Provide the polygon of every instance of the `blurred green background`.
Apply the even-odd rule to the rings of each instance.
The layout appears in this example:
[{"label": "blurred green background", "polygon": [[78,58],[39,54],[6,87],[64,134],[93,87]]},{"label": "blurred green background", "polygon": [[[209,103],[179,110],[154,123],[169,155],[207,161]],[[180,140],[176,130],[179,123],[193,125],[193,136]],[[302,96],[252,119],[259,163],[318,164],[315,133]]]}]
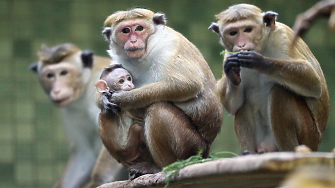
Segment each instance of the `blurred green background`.
[{"label": "blurred green background", "polygon": [[[215,21],[214,15],[231,5],[239,3],[248,3],[258,5],[263,11],[272,10],[279,13],[278,20],[292,27],[296,16],[314,4],[316,0],[243,0],[169,0],[165,1],[151,0],[136,1],[132,0],[101,0],[97,1],[83,0],[0,0],[0,107],[0,188],[28,188],[51,187],[59,175],[64,166],[69,154],[59,110],[51,104],[48,98],[42,90],[34,74],[27,69],[30,64],[37,60],[36,54],[42,44],[53,45],[66,42],[71,42],[83,49],[91,49],[98,55],[107,56],[106,51],[108,47],[101,34],[103,22],[107,16],[118,10],[124,10],[133,7],[142,7],[166,13],[168,20],[167,24],[184,35],[200,49],[218,80],[222,70],[222,57],[218,54],[222,49],[218,42],[218,36],[207,29],[211,22]],[[334,139],[335,129],[334,105],[335,97],[335,67],[333,63],[335,58],[335,33],[329,31],[326,19],[320,19],[307,34],[304,38],[321,65],[328,83],[331,102],[331,108],[329,121],[320,150],[328,152],[335,147]],[[232,119],[225,111],[225,118],[221,133],[213,145],[213,151],[230,151],[239,153],[240,151],[233,128]]]}]

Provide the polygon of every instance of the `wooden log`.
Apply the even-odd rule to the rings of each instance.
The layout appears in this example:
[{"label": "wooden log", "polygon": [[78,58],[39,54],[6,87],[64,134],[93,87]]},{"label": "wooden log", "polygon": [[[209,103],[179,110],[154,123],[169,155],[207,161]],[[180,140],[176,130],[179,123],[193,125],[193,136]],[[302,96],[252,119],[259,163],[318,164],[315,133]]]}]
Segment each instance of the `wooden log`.
[{"label": "wooden log", "polygon": [[[169,188],[235,188],[248,187],[261,188],[278,187],[288,174],[299,167],[310,165],[325,166],[331,168],[335,168],[335,154],[333,153],[314,152],[306,153],[282,152],[277,152],[273,153],[268,153],[260,155],[250,155],[212,161],[188,166],[180,170],[178,175],[175,176],[170,183]],[[147,174],[132,180],[114,182],[105,184],[98,188],[137,188],[148,187],[163,188],[165,185],[166,174],[161,173],[155,174]]]}]

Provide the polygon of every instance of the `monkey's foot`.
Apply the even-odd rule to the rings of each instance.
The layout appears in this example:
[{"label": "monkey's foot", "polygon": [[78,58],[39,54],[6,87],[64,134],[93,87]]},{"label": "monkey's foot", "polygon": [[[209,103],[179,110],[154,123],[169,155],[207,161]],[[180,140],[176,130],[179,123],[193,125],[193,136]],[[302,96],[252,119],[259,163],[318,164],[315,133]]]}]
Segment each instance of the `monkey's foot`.
[{"label": "monkey's foot", "polygon": [[144,174],[134,169],[129,169],[129,179],[132,180],[133,180],[143,175],[144,175]]},{"label": "monkey's foot", "polygon": [[141,163],[136,164],[129,167],[129,179],[131,180],[136,179],[136,178],[146,174],[152,174],[160,172],[162,170],[159,167],[152,163],[145,162],[141,162]]},{"label": "monkey's foot", "polygon": [[248,155],[253,154],[262,154],[267,153],[267,150],[260,148],[262,149],[258,149],[256,153],[253,153],[248,150],[245,150],[241,152],[240,156]]},{"label": "monkey's foot", "polygon": [[257,154],[263,154],[267,152],[265,149],[259,149],[257,152]]},{"label": "monkey's foot", "polygon": [[240,156],[242,156],[251,154],[252,153],[248,150],[245,150],[241,152]]}]

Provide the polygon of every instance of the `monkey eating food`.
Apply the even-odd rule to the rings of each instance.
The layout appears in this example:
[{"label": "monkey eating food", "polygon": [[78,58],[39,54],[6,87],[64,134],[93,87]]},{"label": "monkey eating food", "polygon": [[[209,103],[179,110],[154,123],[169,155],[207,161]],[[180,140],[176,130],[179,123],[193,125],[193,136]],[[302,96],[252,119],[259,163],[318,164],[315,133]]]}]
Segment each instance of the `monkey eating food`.
[{"label": "monkey eating food", "polygon": [[221,97],[221,101],[229,113],[235,116],[235,130],[242,149],[254,153],[259,153],[275,151],[293,151],[296,146],[304,144],[314,151],[318,150],[328,119],[329,99],[327,86],[323,73],[317,60],[300,37],[293,49],[290,48],[294,32],[288,26],[276,21],[277,13],[270,11],[263,13],[257,6],[246,4],[239,4],[230,7],[217,15],[218,23],[212,23],[209,28],[216,32],[220,38],[220,42],[224,47],[226,51],[239,53],[225,56],[223,76],[217,83],[217,92]]}]

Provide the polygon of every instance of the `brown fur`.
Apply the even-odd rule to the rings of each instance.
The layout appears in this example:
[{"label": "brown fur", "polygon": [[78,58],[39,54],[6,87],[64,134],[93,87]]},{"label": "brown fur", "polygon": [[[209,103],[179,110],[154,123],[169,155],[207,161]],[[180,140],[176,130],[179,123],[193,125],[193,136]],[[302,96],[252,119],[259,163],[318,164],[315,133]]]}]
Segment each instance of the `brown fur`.
[{"label": "brown fur", "polygon": [[[146,51],[143,56],[136,58],[132,58],[123,52],[124,48],[120,43],[116,44],[116,39],[106,35],[110,43],[110,53],[113,59],[120,63],[132,74],[136,88],[128,92],[118,92],[113,95],[113,101],[122,109],[131,109],[146,108],[146,112],[144,118],[144,125],[145,141],[152,157],[154,162],[153,166],[158,166],[160,169],[173,162],[187,158],[197,153],[199,149],[203,149],[205,158],[208,155],[211,144],[220,130],[222,119],[222,106],[214,92],[215,83],[215,79],[208,65],[199,51],[195,46],[179,33],[164,25],[165,21],[164,15],[160,13],[149,13],[150,20],[141,16],[122,19],[122,22],[116,23],[121,18],[115,19],[110,19],[118,16],[119,11],[106,20],[111,26],[110,31],[106,34],[122,29],[121,26],[127,27],[127,24],[133,24],[149,23],[149,28],[145,28],[147,33],[139,34],[140,40],[143,40],[144,36],[148,36],[147,40],[145,39]],[[143,171],[150,172],[147,166],[141,164],[136,167],[138,171]],[[149,41],[156,42],[155,45],[147,43]],[[149,10],[139,10],[145,14]],[[137,32],[136,30],[132,30],[129,35],[133,32]],[[134,46],[138,45],[133,40]],[[123,12],[122,15],[128,15]],[[137,27],[133,25],[131,27]]]},{"label": "brown fur", "polygon": [[[290,49],[293,32],[288,26],[275,21],[276,13],[272,12],[261,13],[258,7],[252,5],[240,4],[231,7],[218,15],[218,24],[212,24],[210,28],[221,33],[218,34],[223,38],[222,43],[228,52],[234,49],[248,50],[235,55],[226,56],[224,64],[226,69],[222,77],[218,82],[216,92],[221,96],[221,100],[230,114],[235,115],[235,129],[242,148],[252,152],[265,151],[293,151],[296,146],[304,144],[316,151],[320,145],[322,134],[326,127],[328,118],[329,102],[328,90],[324,76],[317,60],[304,42],[299,38],[293,49]],[[230,31],[225,33],[227,27],[235,28],[233,26],[249,20],[250,26],[241,25],[241,30],[234,30],[236,35],[230,35]],[[254,28],[248,32],[243,28]],[[235,64],[230,70],[228,66]]]}]

